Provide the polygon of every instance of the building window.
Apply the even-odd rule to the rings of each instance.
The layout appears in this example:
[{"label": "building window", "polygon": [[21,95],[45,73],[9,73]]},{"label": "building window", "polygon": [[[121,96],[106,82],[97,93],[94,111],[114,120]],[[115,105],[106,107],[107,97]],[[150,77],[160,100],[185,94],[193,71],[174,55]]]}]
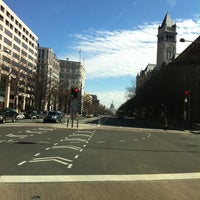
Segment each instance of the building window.
[{"label": "building window", "polygon": [[20,43],[20,39],[15,36],[14,39],[19,45]]},{"label": "building window", "polygon": [[12,46],[12,42],[6,38],[4,38],[4,42],[10,46]]},{"label": "building window", "polygon": [[5,34],[9,36],[11,39],[13,35],[12,34],[9,30],[5,29]]},{"label": "building window", "polygon": [[168,47],[167,50],[167,59],[169,60],[173,58],[173,49],[170,47]]},{"label": "building window", "polygon": [[10,24],[8,20],[6,20],[6,25],[9,26],[9,24]]},{"label": "building window", "polygon": [[4,21],[4,18],[1,14],[0,16],[0,20],[3,21]]},{"label": "building window", "polygon": [[14,43],[13,47],[16,51],[20,52],[20,48],[16,45]]},{"label": "building window", "polygon": [[10,14],[7,10],[6,13],[6,14],[10,19]]},{"label": "building window", "polygon": [[1,6],[0,8],[3,13],[5,10],[5,8],[1,5]]},{"label": "building window", "polygon": [[22,53],[22,56],[23,54],[26,58],[27,54],[23,49],[21,53]]},{"label": "building window", "polygon": [[26,49],[28,48],[26,44],[22,42],[22,46]]}]

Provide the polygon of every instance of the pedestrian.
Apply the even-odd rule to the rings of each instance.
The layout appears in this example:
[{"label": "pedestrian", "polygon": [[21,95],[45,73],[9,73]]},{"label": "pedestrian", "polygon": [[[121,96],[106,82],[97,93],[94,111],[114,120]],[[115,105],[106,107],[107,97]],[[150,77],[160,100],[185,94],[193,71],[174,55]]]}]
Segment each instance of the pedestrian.
[{"label": "pedestrian", "polygon": [[163,124],[164,128],[163,126],[164,131],[167,131],[168,125],[168,121],[166,117],[165,116]]}]

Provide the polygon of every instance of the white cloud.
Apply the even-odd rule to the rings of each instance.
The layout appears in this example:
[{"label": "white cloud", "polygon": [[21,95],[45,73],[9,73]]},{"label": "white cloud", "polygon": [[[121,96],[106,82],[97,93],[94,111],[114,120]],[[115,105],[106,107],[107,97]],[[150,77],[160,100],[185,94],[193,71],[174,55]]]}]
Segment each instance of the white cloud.
[{"label": "white cloud", "polygon": [[[147,23],[130,30],[117,30],[111,31],[101,30],[91,30],[82,34],[78,34],[73,36],[76,40],[76,43],[74,45],[75,51],[78,52],[81,48],[82,52],[82,58],[84,58],[84,63],[86,70],[86,79],[93,79],[99,77],[109,77],[113,76],[136,75],[140,70],[145,68],[148,63],[156,63],[157,41],[157,30],[160,23]],[[199,17],[195,19],[180,19],[174,20],[177,25],[177,30],[178,34],[177,39],[177,53],[183,52],[183,50],[189,44],[180,44],[179,39],[183,37],[193,40],[198,37],[199,33],[200,25]],[[70,56],[71,59],[74,56]]]},{"label": "white cloud", "polygon": [[[131,30],[117,30],[111,31],[101,30],[92,30],[72,36],[75,38],[74,51],[79,52],[80,48],[82,51],[82,58],[84,58],[84,65],[86,69],[86,79],[92,79],[106,77],[134,76],[140,72],[140,70],[145,68],[148,63],[156,63],[157,45],[157,35],[158,27],[162,22],[146,23]],[[177,24],[177,53],[181,53],[190,43],[179,43],[180,38],[184,38],[193,41],[199,36],[200,28],[200,17],[197,15],[195,19],[177,19],[173,21]],[[123,91],[99,92],[97,89],[96,93],[102,104],[109,107],[112,101],[117,109],[122,103],[126,101],[125,96],[125,90]],[[78,54],[78,52],[74,58],[74,54],[68,55],[71,60],[75,60],[79,59]],[[171,1],[171,5],[173,3],[176,1]]]},{"label": "white cloud", "polygon": [[169,6],[174,7],[176,4],[176,0],[169,0],[167,1],[169,5]]},{"label": "white cloud", "polygon": [[118,109],[120,105],[126,101],[125,96],[125,91],[123,90],[124,91],[119,91],[103,92],[97,92],[96,95],[98,96],[98,100],[99,99],[101,104],[106,105],[107,108],[110,108],[111,103],[113,102],[116,109]]}]

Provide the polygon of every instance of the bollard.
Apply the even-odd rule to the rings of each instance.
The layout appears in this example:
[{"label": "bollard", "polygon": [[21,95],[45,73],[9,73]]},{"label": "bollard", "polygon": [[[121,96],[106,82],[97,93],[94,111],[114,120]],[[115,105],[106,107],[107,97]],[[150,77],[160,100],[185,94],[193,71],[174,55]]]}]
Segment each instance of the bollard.
[{"label": "bollard", "polygon": [[78,129],[79,122],[78,118],[77,121],[77,127]]},{"label": "bollard", "polygon": [[67,129],[69,126],[69,117],[67,120]]},{"label": "bollard", "polygon": [[74,119],[73,118],[73,114],[72,116],[72,121],[71,126],[73,129],[73,123]]}]

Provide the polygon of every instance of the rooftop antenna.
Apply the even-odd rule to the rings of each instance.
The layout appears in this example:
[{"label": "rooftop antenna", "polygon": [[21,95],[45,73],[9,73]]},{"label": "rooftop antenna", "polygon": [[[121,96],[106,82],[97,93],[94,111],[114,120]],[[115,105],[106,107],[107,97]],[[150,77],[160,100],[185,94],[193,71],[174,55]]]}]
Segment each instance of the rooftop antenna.
[{"label": "rooftop antenna", "polygon": [[81,63],[82,57],[82,52],[80,48],[79,53],[79,60]]}]

